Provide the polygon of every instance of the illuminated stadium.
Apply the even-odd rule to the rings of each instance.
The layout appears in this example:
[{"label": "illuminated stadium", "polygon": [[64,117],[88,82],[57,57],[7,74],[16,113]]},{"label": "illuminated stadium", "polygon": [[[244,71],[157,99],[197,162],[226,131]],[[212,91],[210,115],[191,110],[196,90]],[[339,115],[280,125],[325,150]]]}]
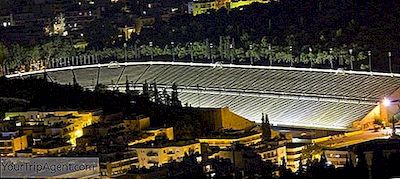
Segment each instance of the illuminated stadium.
[{"label": "illuminated stadium", "polygon": [[[132,88],[140,90],[143,83],[151,83],[156,82],[159,87],[170,89],[172,84],[176,83],[180,92],[179,97],[183,104],[189,104],[193,107],[222,107],[227,106],[234,112],[251,120],[259,122],[261,118],[261,113],[268,113],[271,124],[280,126],[326,128],[324,129],[345,129],[351,126],[354,121],[361,119],[377,106],[377,102],[396,91],[400,86],[400,75],[383,73],[301,68],[297,68],[266,66],[257,66],[222,64],[189,63],[173,62],[128,62],[130,63],[85,65],[80,66],[56,68],[47,70],[49,80],[64,84],[72,83],[75,76],[78,83],[83,87],[92,89],[98,83],[107,85],[111,88],[123,90],[125,86],[126,78],[131,82]],[[7,76],[16,78],[43,73],[43,71],[16,74]]]}]

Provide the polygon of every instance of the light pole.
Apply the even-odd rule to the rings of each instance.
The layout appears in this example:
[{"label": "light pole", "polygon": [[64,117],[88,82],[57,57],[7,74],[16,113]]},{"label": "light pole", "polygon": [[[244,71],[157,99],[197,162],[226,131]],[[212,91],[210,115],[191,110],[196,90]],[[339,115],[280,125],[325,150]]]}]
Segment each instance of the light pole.
[{"label": "light pole", "polygon": [[124,46],[124,59],[126,63],[127,61],[127,44],[125,41]]},{"label": "light pole", "polygon": [[329,50],[330,56],[330,60],[329,58],[330,62],[331,69],[333,69],[333,57],[334,59],[333,54],[333,48],[330,48]]},{"label": "light pole", "polygon": [[293,59],[292,46],[289,46],[290,56],[290,67],[294,66],[293,65]]},{"label": "light pole", "polygon": [[191,62],[194,62],[193,47],[193,43],[191,42],[189,44],[190,46],[190,50]]},{"label": "light pole", "polygon": [[389,67],[390,73],[392,73],[392,66],[391,57],[392,55],[390,51],[388,53]]},{"label": "light pole", "polygon": [[[312,68],[313,64],[313,59],[310,59],[310,68]],[[309,53],[311,57],[312,51],[313,51],[311,47],[309,47]]]},{"label": "light pole", "polygon": [[250,53],[250,65],[253,65],[253,57],[252,53],[253,45],[249,45]]},{"label": "light pole", "polygon": [[212,54],[213,49],[213,45],[214,44],[210,43],[210,57],[212,61],[212,63],[214,63],[213,52]]},{"label": "light pole", "polygon": [[138,48],[137,47],[138,41],[135,41],[134,46],[134,48],[135,60],[139,59],[138,58]]},{"label": "light pole", "polygon": [[172,55],[173,59],[172,59],[174,63],[175,59],[175,49],[174,42],[171,42],[172,50]]},{"label": "light pole", "polygon": [[353,54],[353,49],[349,49],[350,56],[350,60],[351,70],[353,70],[353,56],[352,52]]},{"label": "light pole", "polygon": [[372,72],[372,62],[371,55],[371,51],[368,51],[369,67],[369,71]]},{"label": "light pole", "polygon": [[[388,107],[395,103],[397,103],[398,109],[400,109],[400,103],[399,105],[400,99],[395,100],[391,100],[385,97],[382,102],[382,104],[386,107]],[[396,135],[396,129],[395,124],[397,121],[394,117],[393,115],[391,118],[391,121],[390,121],[392,124],[392,137],[395,137]]]},{"label": "light pole", "polygon": [[268,65],[272,66],[272,47],[270,43],[268,46],[269,54],[269,58],[268,56],[270,64]]},{"label": "light pole", "polygon": [[153,42],[149,42],[150,52],[151,50],[150,54],[151,52],[150,56],[151,54],[151,61],[153,61],[154,56],[153,52],[154,54],[153,49]]},{"label": "light pole", "polygon": [[233,64],[233,44],[230,44],[230,63]]}]

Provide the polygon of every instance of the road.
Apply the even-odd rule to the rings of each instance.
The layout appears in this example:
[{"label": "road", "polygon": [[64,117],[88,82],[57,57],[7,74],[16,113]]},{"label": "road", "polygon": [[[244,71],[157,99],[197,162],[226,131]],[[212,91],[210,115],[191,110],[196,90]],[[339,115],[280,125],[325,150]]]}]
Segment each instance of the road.
[{"label": "road", "polygon": [[317,144],[322,146],[324,147],[335,148],[339,148],[356,144],[376,139],[382,139],[389,138],[391,133],[391,129],[383,129],[381,130],[376,132],[372,130],[366,131],[365,130],[362,134],[351,136],[334,137],[330,140],[318,143]]}]

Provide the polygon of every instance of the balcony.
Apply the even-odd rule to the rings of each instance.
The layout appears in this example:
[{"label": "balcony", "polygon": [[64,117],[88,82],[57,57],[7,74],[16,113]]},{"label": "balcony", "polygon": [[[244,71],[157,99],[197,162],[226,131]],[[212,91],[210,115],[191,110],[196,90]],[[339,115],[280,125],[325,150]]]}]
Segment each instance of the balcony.
[{"label": "balcony", "polygon": [[172,155],[176,153],[173,151],[168,151],[167,153],[168,155]]},{"label": "balcony", "polygon": [[158,156],[158,153],[156,152],[151,151],[146,154],[146,155],[150,157]]}]

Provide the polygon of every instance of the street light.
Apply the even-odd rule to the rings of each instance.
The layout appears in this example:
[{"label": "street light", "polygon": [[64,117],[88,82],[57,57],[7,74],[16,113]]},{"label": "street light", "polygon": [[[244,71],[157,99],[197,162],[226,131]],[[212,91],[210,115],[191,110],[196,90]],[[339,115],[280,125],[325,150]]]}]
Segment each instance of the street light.
[{"label": "street light", "polygon": [[293,49],[292,48],[294,47],[290,46],[289,47],[291,57],[290,55],[291,59],[290,57],[290,67],[294,66],[293,65],[293,55],[292,51]]},{"label": "street light", "polygon": [[352,52],[353,54],[353,49],[349,49],[350,56],[350,60],[351,70],[353,70],[353,56]]},{"label": "street light", "polygon": [[139,54],[139,50],[137,44],[138,46],[138,41],[136,40],[134,44],[135,59],[136,61],[139,57],[140,59]]},{"label": "street light", "polygon": [[387,107],[391,105],[391,100],[389,100],[389,99],[385,97],[382,101],[382,104]]},{"label": "street light", "polygon": [[390,73],[392,73],[392,69],[391,58],[392,55],[390,51],[388,52],[389,62],[389,67]]},{"label": "street light", "polygon": [[271,59],[272,55],[272,48],[271,44],[268,44],[269,56],[270,66],[272,66],[272,57]]},{"label": "street light", "polygon": [[249,45],[250,53],[250,65],[253,65],[253,58],[252,53],[253,45]]},{"label": "street light", "polygon": [[154,56],[153,52],[154,54],[153,50],[152,46],[153,48],[153,42],[149,42],[150,49],[151,53],[151,61],[153,61]]},{"label": "street light", "polygon": [[127,44],[125,41],[124,46],[124,59],[126,63],[127,61]]},{"label": "street light", "polygon": [[171,42],[172,50],[173,61],[175,61],[175,51],[174,42]]},{"label": "street light", "polygon": [[214,44],[210,43],[210,57],[212,61],[212,63],[214,63],[213,52],[212,54],[213,45]]},{"label": "street light", "polygon": [[233,50],[233,44],[230,44],[230,61],[232,65],[233,63],[233,52],[232,54]]},{"label": "street light", "polygon": [[193,49],[193,43],[191,42],[189,43],[190,47],[190,52],[191,58],[191,62],[194,62]]},{"label": "street light", "polygon": [[330,60],[329,58],[330,62],[331,69],[333,69],[333,48],[330,48],[329,50],[330,56]]},{"label": "street light", "polygon": [[[313,59],[310,59],[310,68],[312,68],[313,64]],[[311,55],[313,50],[310,46],[309,49],[309,54]]]},{"label": "street light", "polygon": [[369,63],[369,71],[372,72],[372,64],[371,55],[371,51],[368,51]]}]

